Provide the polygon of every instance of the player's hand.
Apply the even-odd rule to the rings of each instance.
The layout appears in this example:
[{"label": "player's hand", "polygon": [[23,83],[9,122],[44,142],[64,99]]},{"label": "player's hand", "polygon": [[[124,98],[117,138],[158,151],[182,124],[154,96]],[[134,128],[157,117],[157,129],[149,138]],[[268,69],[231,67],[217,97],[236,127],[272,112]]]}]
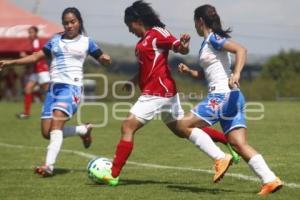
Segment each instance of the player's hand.
[{"label": "player's hand", "polygon": [[0,71],[6,66],[12,65],[13,64],[13,60],[0,60]]},{"label": "player's hand", "polygon": [[101,64],[103,64],[105,66],[109,66],[112,62],[111,57],[107,54],[103,54],[100,56],[100,60]]},{"label": "player's hand", "polygon": [[185,48],[188,48],[189,46],[190,39],[190,35],[188,34],[182,34],[180,37],[181,46]]},{"label": "player's hand", "polygon": [[177,68],[180,73],[189,73],[190,72],[190,68],[186,65],[182,63],[180,63]]},{"label": "player's hand", "polygon": [[131,92],[132,91],[134,87],[134,83],[131,81],[129,81],[123,85],[122,90],[127,92]]},{"label": "player's hand", "polygon": [[240,85],[239,83],[240,75],[239,73],[235,73],[230,75],[232,76],[229,78],[229,86],[231,89],[234,88],[241,86]]}]

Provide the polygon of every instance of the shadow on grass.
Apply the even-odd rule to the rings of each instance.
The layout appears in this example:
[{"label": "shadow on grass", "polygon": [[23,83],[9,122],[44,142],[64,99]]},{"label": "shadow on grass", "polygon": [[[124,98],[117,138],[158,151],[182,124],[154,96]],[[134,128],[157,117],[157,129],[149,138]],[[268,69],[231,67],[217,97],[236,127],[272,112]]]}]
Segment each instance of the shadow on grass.
[{"label": "shadow on grass", "polygon": [[[131,180],[127,179],[123,179],[119,182],[118,186],[124,186],[135,185],[139,185],[156,184],[163,184],[161,185],[166,184],[164,185],[169,184],[173,184],[170,182],[161,181],[145,180],[137,180],[129,179]],[[104,183],[97,183],[90,181],[92,182],[90,182],[85,185],[96,186],[102,185],[106,186],[105,185]],[[110,187],[112,186],[107,186]]]},{"label": "shadow on grass", "polygon": [[224,189],[208,188],[192,187],[187,186],[173,185],[169,185],[166,187],[174,191],[186,192],[201,193],[219,194],[222,193],[231,193],[236,192],[236,191],[228,189]]},{"label": "shadow on grass", "polygon": [[[183,192],[202,193],[217,194],[228,193],[232,193],[236,192],[235,190],[227,189],[208,188],[192,187],[180,185],[174,185],[174,182],[163,181],[147,180],[143,180],[125,179],[121,179],[119,185],[117,186],[125,187],[123,186],[138,185],[145,185],[149,184],[150,185],[154,185],[158,184],[164,186],[169,189],[175,192]],[[110,187],[112,186],[108,186],[103,183],[97,183],[91,181],[85,185],[88,185],[97,187],[99,186]]]},{"label": "shadow on grass", "polygon": [[63,175],[71,172],[72,170],[64,168],[55,168],[54,171],[54,175]]}]

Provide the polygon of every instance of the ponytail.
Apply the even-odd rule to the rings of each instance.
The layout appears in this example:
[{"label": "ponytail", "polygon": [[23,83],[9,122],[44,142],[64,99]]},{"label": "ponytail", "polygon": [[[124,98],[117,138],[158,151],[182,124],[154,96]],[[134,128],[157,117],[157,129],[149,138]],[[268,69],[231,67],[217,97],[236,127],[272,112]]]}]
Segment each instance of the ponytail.
[{"label": "ponytail", "polygon": [[198,19],[202,18],[206,26],[212,29],[214,33],[215,33],[221,36],[222,37],[228,38],[232,37],[228,34],[231,33],[231,29],[229,28],[225,30],[223,30],[220,18],[216,10],[213,6],[206,4],[195,9],[194,14],[194,19],[196,20],[200,20]]}]

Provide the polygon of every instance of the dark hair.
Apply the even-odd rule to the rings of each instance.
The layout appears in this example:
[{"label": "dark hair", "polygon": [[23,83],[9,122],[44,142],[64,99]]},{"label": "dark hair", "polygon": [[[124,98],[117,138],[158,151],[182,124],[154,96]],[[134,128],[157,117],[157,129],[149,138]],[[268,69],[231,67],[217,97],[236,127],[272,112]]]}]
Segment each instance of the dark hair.
[{"label": "dark hair", "polygon": [[32,29],[35,33],[38,33],[39,30],[37,26],[30,26],[28,30]]},{"label": "dark hair", "polygon": [[231,30],[229,27],[227,30],[223,30],[220,18],[216,10],[213,6],[206,4],[207,5],[203,5],[195,9],[194,14],[194,19],[196,20],[200,20],[198,19],[202,18],[206,26],[212,29],[214,33],[216,33],[221,36],[223,37],[230,38],[229,32],[230,34]]},{"label": "dark hair", "polygon": [[151,27],[149,28],[156,26],[160,27],[165,28],[165,24],[161,22],[158,15],[149,4],[141,0],[135,2],[130,6],[125,9],[124,23],[128,24],[135,21],[141,20],[144,26]]},{"label": "dark hair", "polygon": [[64,16],[69,13],[71,13],[75,15],[75,16],[78,20],[80,24],[80,25],[79,33],[81,34],[86,33],[86,32],[84,28],[83,22],[80,11],[75,7],[69,7],[65,9],[62,14],[62,24],[64,20]]}]

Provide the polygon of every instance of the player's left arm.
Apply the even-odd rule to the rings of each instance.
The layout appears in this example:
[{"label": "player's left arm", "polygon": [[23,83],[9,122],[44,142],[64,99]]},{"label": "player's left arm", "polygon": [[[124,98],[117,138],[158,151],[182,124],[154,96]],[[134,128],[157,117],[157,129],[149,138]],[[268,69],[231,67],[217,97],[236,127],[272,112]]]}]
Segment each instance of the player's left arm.
[{"label": "player's left arm", "polygon": [[105,66],[109,66],[112,62],[111,58],[108,54],[104,53],[103,52],[93,40],[89,39],[89,42],[88,53],[93,57],[100,63]]},{"label": "player's left arm", "polygon": [[239,86],[239,84],[240,74],[245,64],[246,59],[247,55],[247,51],[245,47],[244,47],[238,43],[232,40],[228,40],[224,43],[223,48],[223,50],[225,50],[234,54],[235,54],[235,62],[233,70],[233,74],[231,76],[229,80],[229,86],[232,88],[236,86],[240,87]]},{"label": "player's left arm", "polygon": [[107,67],[107,66],[111,65],[112,61],[110,56],[108,54],[104,53],[103,54],[99,56],[97,60],[103,65]]},{"label": "player's left arm", "polygon": [[182,34],[180,37],[180,39],[178,39],[174,36],[168,31],[164,29],[158,28],[157,29],[157,39],[156,44],[158,48],[169,50],[173,50],[175,53],[188,54],[189,50],[189,47],[190,35],[186,34]]}]

